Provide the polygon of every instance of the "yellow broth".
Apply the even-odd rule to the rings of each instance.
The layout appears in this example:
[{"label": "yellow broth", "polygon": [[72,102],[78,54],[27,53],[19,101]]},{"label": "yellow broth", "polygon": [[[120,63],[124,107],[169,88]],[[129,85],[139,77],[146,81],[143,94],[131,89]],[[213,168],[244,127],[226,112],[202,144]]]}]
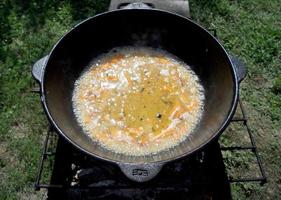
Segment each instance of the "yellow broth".
[{"label": "yellow broth", "polygon": [[104,147],[115,152],[131,155],[144,155],[161,151],[176,145],[185,139],[194,130],[202,115],[204,95],[203,89],[195,73],[185,64],[168,53],[163,51],[142,47],[124,47],[122,48],[117,48],[95,60],[89,68],[76,82],[73,97],[73,103],[74,111],[78,121],[85,132],[90,137]]}]

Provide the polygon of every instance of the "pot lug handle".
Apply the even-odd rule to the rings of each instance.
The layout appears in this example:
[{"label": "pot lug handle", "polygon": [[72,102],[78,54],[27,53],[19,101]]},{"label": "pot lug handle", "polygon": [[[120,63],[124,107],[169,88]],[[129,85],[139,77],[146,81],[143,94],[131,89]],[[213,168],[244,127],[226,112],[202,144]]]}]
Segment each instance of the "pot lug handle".
[{"label": "pot lug handle", "polygon": [[122,3],[118,5],[118,9],[150,9],[154,8],[154,5],[151,3],[135,2],[133,3],[126,3],[128,4],[124,3],[122,5]]},{"label": "pot lug handle", "polygon": [[130,179],[137,182],[143,182],[148,181],[155,177],[160,171],[162,168],[164,164],[165,163],[144,163],[140,164],[128,163],[118,163],[118,165],[123,173]]},{"label": "pot lug handle", "polygon": [[48,59],[48,55],[45,56],[37,61],[35,63],[32,67],[32,74],[36,81],[41,84],[42,79],[45,66],[46,62]]}]

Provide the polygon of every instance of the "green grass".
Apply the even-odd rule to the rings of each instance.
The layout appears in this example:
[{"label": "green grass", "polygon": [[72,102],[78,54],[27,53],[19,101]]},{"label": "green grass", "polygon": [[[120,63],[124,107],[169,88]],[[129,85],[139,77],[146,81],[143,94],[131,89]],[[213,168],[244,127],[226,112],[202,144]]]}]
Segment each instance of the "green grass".
[{"label": "green grass", "polygon": [[[261,187],[257,184],[232,184],[232,191],[236,199],[281,199],[281,159],[280,155],[281,137],[281,95],[278,91],[281,71],[281,0],[275,0],[268,1],[258,0],[236,0],[231,1],[223,0],[203,0],[199,1],[191,1],[192,14],[194,18],[206,27],[217,28],[219,39],[230,53],[237,55],[246,63],[248,71],[248,76],[241,85],[241,97],[245,103],[251,126],[259,148],[269,182],[265,186]],[[232,169],[238,169],[244,176],[255,175],[252,169],[256,169],[250,152],[247,154],[237,156],[233,153],[225,153],[227,166]],[[245,133],[239,125],[229,128],[221,138],[221,143],[228,145],[246,143]],[[236,177],[241,173],[230,171],[228,171]]]},{"label": "green grass", "polygon": [[[37,95],[29,93],[35,83],[32,79],[30,72],[31,65],[38,59],[47,54],[59,38],[74,25],[85,18],[92,16],[106,9],[109,1],[73,0],[64,1],[46,0],[41,1],[37,0],[22,1],[18,0],[1,0],[0,5],[0,150],[0,199],[42,199],[42,193],[33,192],[34,177],[41,150],[43,135],[46,131],[47,123]],[[192,18],[207,28],[216,28],[220,40],[229,52],[239,56],[246,64],[248,68],[248,76],[241,85],[241,96],[248,111],[251,126],[254,132],[261,154],[269,181],[265,186],[260,187],[256,184],[233,184],[232,189],[235,199],[279,199],[281,195],[281,159],[280,155],[281,137],[281,104],[280,85],[281,63],[281,0],[272,0],[268,1],[260,0],[190,0]],[[228,167],[234,167],[246,173],[254,169],[251,155],[240,155],[238,161],[235,154],[226,153],[226,160]],[[239,134],[244,134],[239,126],[234,126],[220,139],[223,144],[231,144],[235,142],[245,142]],[[231,134],[234,130],[236,134]],[[236,175],[238,173],[230,171]]]}]

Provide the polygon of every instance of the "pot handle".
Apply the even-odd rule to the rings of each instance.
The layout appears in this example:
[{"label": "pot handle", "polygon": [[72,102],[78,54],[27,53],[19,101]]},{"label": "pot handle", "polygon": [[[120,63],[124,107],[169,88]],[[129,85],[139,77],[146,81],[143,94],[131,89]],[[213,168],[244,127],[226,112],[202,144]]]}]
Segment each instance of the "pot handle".
[{"label": "pot handle", "polygon": [[141,164],[127,163],[118,163],[118,165],[123,173],[130,179],[137,182],[143,182],[148,181],[155,177],[160,171],[162,168],[164,164],[165,163],[145,163]]},{"label": "pot handle", "polygon": [[32,67],[32,74],[36,81],[40,84],[41,84],[42,79],[45,66],[46,62],[48,59],[48,55],[45,56],[37,61],[35,63]]},{"label": "pot handle", "polygon": [[122,3],[117,6],[117,9],[150,9],[156,7],[151,3],[135,2],[133,3]]}]

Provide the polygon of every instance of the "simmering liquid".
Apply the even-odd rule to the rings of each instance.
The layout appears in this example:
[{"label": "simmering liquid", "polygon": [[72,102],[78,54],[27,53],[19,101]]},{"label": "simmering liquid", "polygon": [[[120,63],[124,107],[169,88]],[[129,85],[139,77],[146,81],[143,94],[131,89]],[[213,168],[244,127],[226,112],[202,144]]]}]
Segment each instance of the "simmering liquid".
[{"label": "simmering liquid", "polygon": [[124,47],[114,49],[108,53],[103,55],[93,62],[92,64],[75,83],[75,88],[73,94],[73,108],[78,121],[86,134],[95,141],[104,147],[115,152],[130,155],[146,155],[152,153],[156,153],[174,146],[187,138],[189,134],[193,131],[200,119],[202,114],[204,97],[203,89],[195,73],[185,64],[168,53],[163,51],[142,47]]}]

